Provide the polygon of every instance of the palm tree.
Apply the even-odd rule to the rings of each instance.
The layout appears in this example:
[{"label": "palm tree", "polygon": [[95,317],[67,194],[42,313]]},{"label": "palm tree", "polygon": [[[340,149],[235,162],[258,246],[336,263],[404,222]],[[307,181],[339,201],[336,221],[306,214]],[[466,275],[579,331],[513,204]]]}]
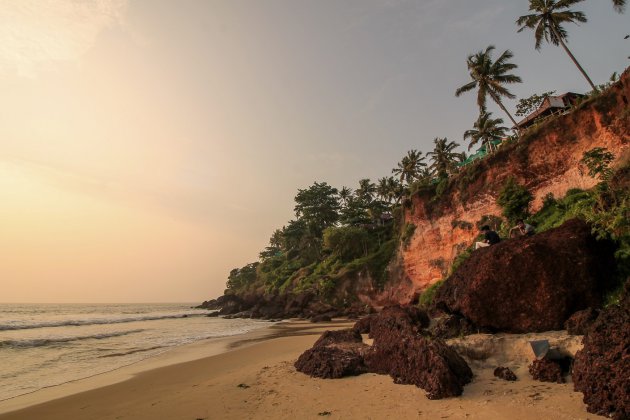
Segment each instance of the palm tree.
[{"label": "palm tree", "polygon": [[434,141],[435,146],[432,152],[426,154],[431,157],[432,163],[429,168],[441,179],[447,177],[454,167],[458,153],[452,151],[460,145],[452,141],[448,142],[447,138],[435,138]]},{"label": "palm tree", "polygon": [[500,140],[506,136],[507,127],[500,126],[504,121],[500,118],[495,119],[491,118],[492,113],[481,113],[478,119],[474,124],[472,129],[465,132],[463,136],[464,139],[471,139],[468,148],[469,151],[477,142],[481,141],[486,147],[486,151],[491,151],[492,145],[491,141]]},{"label": "palm tree", "polygon": [[623,13],[625,10],[626,4],[626,0],[611,0],[613,1],[613,5],[615,9],[618,13]]},{"label": "palm tree", "polygon": [[408,151],[406,156],[397,164],[397,167],[392,170],[392,173],[400,176],[400,183],[403,184],[404,182],[411,183],[414,179],[418,178],[420,172],[423,167],[426,167],[426,163],[424,163],[425,157],[421,155],[423,153],[413,149]]},{"label": "palm tree", "polygon": [[392,196],[391,198],[388,180],[388,177],[383,177],[377,180],[377,190],[376,192],[378,197],[383,201],[391,202]]},{"label": "palm tree", "polygon": [[517,19],[516,24],[522,27],[517,32],[521,32],[527,28],[534,30],[535,38],[535,46],[536,50],[540,50],[543,40],[557,46],[561,45],[582,74],[586,79],[593,90],[597,89],[587,74],[567,46],[565,42],[568,36],[567,32],[561,25],[565,23],[587,23],[587,18],[583,12],[568,10],[568,8],[584,0],[530,0],[529,10],[535,13],[522,16]]},{"label": "palm tree", "polygon": [[350,188],[343,186],[345,187],[342,187],[338,194],[339,194],[339,197],[342,202],[344,206],[347,205],[353,194],[353,190]]},{"label": "palm tree", "polygon": [[480,114],[486,111],[486,100],[488,95],[492,98],[497,105],[506,113],[518,131],[518,125],[512,116],[507,110],[501,101],[501,97],[506,97],[512,99],[516,97],[503,85],[522,82],[521,78],[508,72],[518,67],[509,61],[513,56],[512,52],[508,50],[504,51],[496,61],[492,61],[492,51],[496,48],[491,45],[484,51],[480,51],[475,54],[468,56],[467,61],[468,68],[472,81],[457,89],[455,94],[458,98],[462,93],[477,89],[477,103],[480,109]]},{"label": "palm tree", "polygon": [[374,196],[377,191],[377,188],[375,184],[371,182],[369,178],[359,180],[359,187],[356,191],[356,196],[360,199],[368,203],[372,201]]}]

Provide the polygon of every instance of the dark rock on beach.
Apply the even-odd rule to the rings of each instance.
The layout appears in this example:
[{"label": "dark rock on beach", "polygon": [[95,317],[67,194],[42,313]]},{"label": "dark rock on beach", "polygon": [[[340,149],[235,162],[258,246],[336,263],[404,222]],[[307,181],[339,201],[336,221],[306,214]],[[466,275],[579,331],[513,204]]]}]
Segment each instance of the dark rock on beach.
[{"label": "dark rock on beach", "polygon": [[575,390],[584,393],[584,402],[588,407],[589,412],[617,419],[630,419],[630,278],[626,283],[625,295],[619,306],[615,306],[602,310],[597,319],[585,334],[583,341],[584,347],[576,353],[572,374]]},{"label": "dark rock on beach", "polygon": [[327,331],[316,341],[312,348],[303,353],[294,364],[295,368],[299,371],[313,377],[328,378],[340,378],[346,376],[358,375],[367,371],[364,363],[363,354],[368,346],[362,343],[361,335],[352,329],[344,329],[346,330]]},{"label": "dark rock on beach", "polygon": [[384,335],[374,334],[374,343],[371,349],[365,354],[365,364],[370,372],[389,374],[397,384],[413,384],[425,390],[429,399],[438,399],[462,395],[464,385],[470,382],[472,378],[472,372],[466,362],[450,347],[441,340],[417,335],[412,335],[406,330],[393,330]]},{"label": "dark rock on beach", "polygon": [[513,371],[507,367],[498,366],[494,371],[494,376],[501,379],[508,381],[515,381],[518,379],[517,378]]},{"label": "dark rock on beach", "polygon": [[[363,318],[356,323],[353,329],[325,332],[312,348],[303,353],[295,364],[296,370],[313,376],[333,378],[367,372],[390,374],[398,384],[413,384],[426,390],[428,398],[437,399],[461,395],[464,385],[472,380],[472,372],[464,360],[450,347],[441,340],[422,335],[430,322],[425,312],[415,307],[392,306],[384,309],[381,313]],[[362,344],[361,333],[368,333],[374,339],[372,347]]]},{"label": "dark rock on beach", "polygon": [[463,317],[455,314],[451,315],[444,315],[435,319],[433,325],[428,329],[432,336],[439,338],[446,339],[453,338],[476,333],[479,331],[470,321]]},{"label": "dark rock on beach", "polygon": [[545,357],[538,360],[534,360],[532,364],[528,368],[530,374],[532,375],[533,379],[543,382],[550,382],[563,383],[565,382],[562,367],[560,361]]},{"label": "dark rock on beach", "polygon": [[385,307],[380,313],[370,318],[369,337],[374,339],[385,340],[390,334],[397,333],[404,335],[412,336],[419,333],[431,323],[426,311],[414,306],[397,306]]},{"label": "dark rock on beach", "polygon": [[367,371],[361,354],[358,349],[338,347],[315,347],[308,350],[301,355],[295,363],[295,368],[299,371],[313,377],[332,379],[362,374]]},{"label": "dark rock on beach", "polygon": [[613,277],[615,262],[613,254],[615,247],[611,242],[599,241],[592,235],[590,226],[581,220],[572,219],[557,228],[526,238],[507,240],[495,245],[477,250],[448,278],[437,292],[434,300],[437,307],[451,313],[462,315],[477,326],[513,333],[538,332],[563,329],[564,322],[576,311],[601,305],[603,295]]}]

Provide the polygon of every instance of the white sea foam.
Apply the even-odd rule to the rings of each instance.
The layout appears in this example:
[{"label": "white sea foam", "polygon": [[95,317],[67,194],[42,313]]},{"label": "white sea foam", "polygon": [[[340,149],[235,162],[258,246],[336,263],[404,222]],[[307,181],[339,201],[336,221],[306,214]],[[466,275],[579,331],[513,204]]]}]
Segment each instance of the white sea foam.
[{"label": "white sea foam", "polygon": [[154,356],[174,347],[210,338],[238,335],[266,326],[268,322],[246,319],[224,319],[216,317],[206,317],[207,310],[191,309],[189,305],[166,304],[118,305],[14,305],[0,304],[0,400],[115,369]]}]

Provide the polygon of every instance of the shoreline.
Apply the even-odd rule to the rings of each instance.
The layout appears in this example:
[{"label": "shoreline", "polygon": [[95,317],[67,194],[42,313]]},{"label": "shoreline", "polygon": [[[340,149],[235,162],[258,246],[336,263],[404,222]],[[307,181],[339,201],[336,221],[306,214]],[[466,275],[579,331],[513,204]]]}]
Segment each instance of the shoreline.
[{"label": "shoreline", "polygon": [[[269,340],[287,335],[293,335],[312,328],[317,328],[317,324],[311,324],[305,321],[291,320],[286,320],[241,334],[206,339],[172,348],[164,352],[109,371],[95,374],[90,376],[43,388],[30,392],[5,399],[0,401],[0,416],[85,392],[99,389],[124,382],[144,373],[161,368],[195,361],[223,354],[239,348],[250,346],[262,341]],[[335,322],[325,324],[332,326]]]},{"label": "shoreline", "polygon": [[[517,382],[508,382],[495,378],[490,367],[501,360],[471,364],[475,376],[460,397],[429,401],[423,390],[412,385],[396,385],[388,375],[367,374],[331,380],[311,378],[295,370],[293,363],[302,352],[311,347],[324,330],[350,327],[353,322],[345,320],[314,324],[307,321],[292,320],[216,343],[196,343],[175,349],[168,359],[147,367],[136,373],[126,372],[127,378],[105,385],[82,389],[70,395],[56,397],[45,402],[33,402],[8,413],[4,404],[0,402],[0,419],[44,418],[49,419],[127,419],[152,420],[161,418],[194,419],[280,419],[333,417],[338,418],[435,418],[501,420],[506,418],[523,419],[553,418],[557,420],[600,418],[587,412],[580,393],[574,392],[572,383],[557,384],[534,381],[527,372],[527,362],[520,356],[509,364],[518,376]],[[498,347],[511,347],[520,354],[519,342],[536,337],[528,336],[491,336]],[[483,346],[487,337],[479,335],[471,338]],[[204,352],[221,351],[208,357],[194,358]]]}]

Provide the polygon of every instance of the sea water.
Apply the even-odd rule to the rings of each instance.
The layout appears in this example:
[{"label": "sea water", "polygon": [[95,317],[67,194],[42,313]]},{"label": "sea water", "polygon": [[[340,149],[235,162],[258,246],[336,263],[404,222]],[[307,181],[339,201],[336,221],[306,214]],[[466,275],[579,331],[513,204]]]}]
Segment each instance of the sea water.
[{"label": "sea water", "polygon": [[207,317],[208,311],[194,308],[187,304],[0,304],[0,401],[48,387],[110,371],[156,355],[175,347],[204,339],[242,334],[269,325],[267,322],[245,319],[227,319]]}]

